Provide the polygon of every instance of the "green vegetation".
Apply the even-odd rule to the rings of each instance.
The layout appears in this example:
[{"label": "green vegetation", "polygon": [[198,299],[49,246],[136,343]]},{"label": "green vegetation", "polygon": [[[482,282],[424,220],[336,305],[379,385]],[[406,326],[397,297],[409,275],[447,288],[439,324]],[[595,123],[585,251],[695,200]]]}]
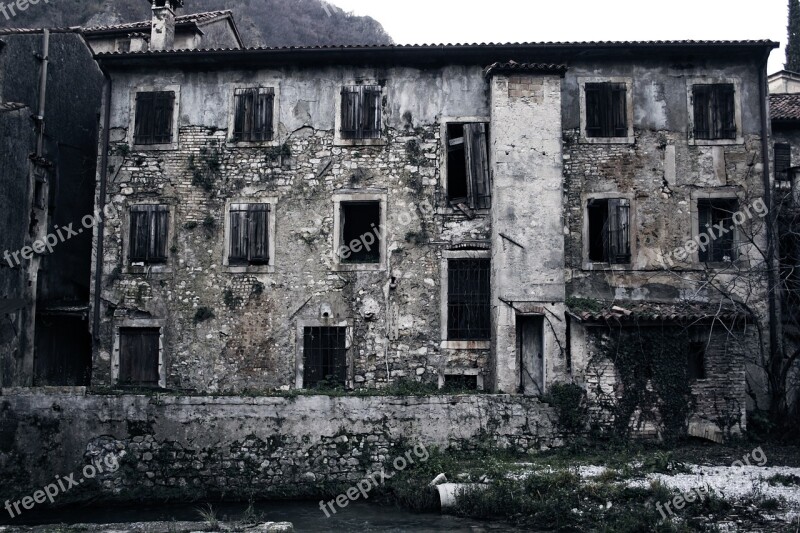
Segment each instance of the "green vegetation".
[{"label": "green vegetation", "polygon": [[558,422],[561,429],[566,433],[570,435],[577,435],[585,431],[588,421],[586,394],[583,388],[575,384],[555,383],[550,388],[542,400],[555,408],[558,414]]}]

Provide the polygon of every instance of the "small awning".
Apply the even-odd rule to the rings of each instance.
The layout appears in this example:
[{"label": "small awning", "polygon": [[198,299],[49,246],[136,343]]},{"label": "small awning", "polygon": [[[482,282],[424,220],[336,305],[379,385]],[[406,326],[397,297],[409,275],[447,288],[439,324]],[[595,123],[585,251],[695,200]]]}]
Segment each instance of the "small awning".
[{"label": "small awning", "polygon": [[746,308],[734,302],[687,302],[669,303],[645,301],[607,301],[587,299],[571,299],[568,303],[568,313],[574,318],[583,323],[602,323],[671,322],[685,323],[690,322],[707,322],[713,320],[719,320],[728,323],[750,320],[753,316]]}]

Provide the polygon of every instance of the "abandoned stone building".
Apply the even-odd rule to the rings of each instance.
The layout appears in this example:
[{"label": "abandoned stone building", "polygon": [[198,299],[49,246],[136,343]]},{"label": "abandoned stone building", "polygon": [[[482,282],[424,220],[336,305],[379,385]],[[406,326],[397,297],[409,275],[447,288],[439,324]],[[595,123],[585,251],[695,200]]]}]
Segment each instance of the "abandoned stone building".
[{"label": "abandoned stone building", "polygon": [[[713,41],[171,50],[120,48],[95,56],[108,78],[98,164],[96,208],[113,215],[96,230],[98,260],[94,271],[92,387],[168,389],[186,393],[236,393],[305,388],[382,388],[402,380],[513,394],[540,395],[554,382],[575,381],[586,386],[601,418],[606,399],[619,401],[636,383],[664,399],[686,391],[694,399],[690,432],[707,437],[744,423],[748,356],[770,341],[769,317],[776,303],[768,295],[762,251],[768,237],[763,196],[770,185],[765,61],[775,43],[764,41]],[[647,406],[634,402],[624,415],[645,430],[652,425]],[[670,417],[688,416],[677,406]]]}]

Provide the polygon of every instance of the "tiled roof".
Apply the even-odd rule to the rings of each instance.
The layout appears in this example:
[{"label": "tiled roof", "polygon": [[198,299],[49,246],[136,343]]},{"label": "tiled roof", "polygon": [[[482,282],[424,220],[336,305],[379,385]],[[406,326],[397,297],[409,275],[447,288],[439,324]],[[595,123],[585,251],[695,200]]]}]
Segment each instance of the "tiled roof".
[{"label": "tiled roof", "polygon": [[772,121],[800,121],[800,94],[774,94],[770,96],[770,116]]},{"label": "tiled roof", "polygon": [[504,63],[498,62],[494,63],[485,69],[484,73],[488,78],[491,74],[500,73],[565,73],[568,69],[567,65],[561,64],[524,63],[521,63],[511,60]]},{"label": "tiled roof", "polygon": [[[178,16],[174,18],[177,25],[194,23],[197,24],[202,24],[232,15],[232,10],[221,10],[217,11],[213,11],[189,14]],[[83,28],[82,31],[87,34],[101,32],[124,31],[129,31],[147,29],[151,27],[151,20],[113,25],[99,26]]]},{"label": "tiled roof", "polygon": [[[288,51],[292,50],[307,51],[320,51],[329,50],[333,51],[350,50],[395,50],[454,49],[483,48],[495,47],[536,49],[571,48],[626,48],[685,47],[762,47],[777,48],[780,44],[770,40],[670,40],[668,41],[606,41],[568,42],[524,42],[490,43],[423,44],[335,45],[326,45],[306,47],[256,47],[246,48],[236,51],[243,52],[276,51]],[[176,54],[184,52],[226,52],[234,49],[201,49],[199,50],[172,50],[129,52],[123,55],[154,55]],[[118,55],[124,54],[120,52],[97,54],[101,56]]]},{"label": "tiled roof", "polygon": [[591,301],[595,305],[587,306],[584,301],[570,303],[569,310],[573,316],[584,322],[632,322],[643,321],[692,322],[713,319],[718,319],[727,322],[746,319],[751,315],[747,310],[735,304],[729,303],[688,302],[668,303],[641,301]]}]

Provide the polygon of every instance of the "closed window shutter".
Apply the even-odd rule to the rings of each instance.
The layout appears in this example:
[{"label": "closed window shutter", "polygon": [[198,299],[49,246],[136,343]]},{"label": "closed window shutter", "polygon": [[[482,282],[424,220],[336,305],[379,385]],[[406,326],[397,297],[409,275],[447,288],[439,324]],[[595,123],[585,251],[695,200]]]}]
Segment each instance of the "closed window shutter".
[{"label": "closed window shutter", "polygon": [[134,133],[135,144],[151,144],[153,130],[154,126],[153,122],[154,116],[155,94],[150,92],[145,93],[137,93],[136,98],[135,135]]},{"label": "closed window shutter", "polygon": [[610,136],[615,137],[627,137],[627,88],[625,84],[609,84],[611,103],[611,119],[609,123],[611,126]]},{"label": "closed window shutter", "polygon": [[248,209],[249,213],[249,260],[251,264],[266,264],[269,262],[268,241],[268,231],[269,205],[263,204],[251,204]]},{"label": "closed window shutter", "polygon": [[695,86],[693,92],[694,122],[694,135],[696,139],[711,139],[711,125],[710,120],[711,111],[710,92],[707,86]]},{"label": "closed window shutter", "polygon": [[591,83],[586,83],[585,88],[586,112],[586,133],[587,137],[603,137],[603,132],[601,114],[602,107],[601,104],[601,84]]},{"label": "closed window shutter", "polygon": [[607,247],[607,259],[609,263],[616,264],[624,264],[630,262],[629,219],[630,202],[626,199],[612,199],[608,201],[608,221],[606,227],[607,235],[606,239]]},{"label": "closed window shutter", "polygon": [[735,119],[735,89],[733,84],[707,84],[693,86],[694,128],[694,135],[696,139],[709,140],[736,139],[737,131]]},{"label": "closed window shutter", "polygon": [[235,110],[233,140],[238,142],[268,141],[273,139],[274,88],[249,88],[247,89],[237,89],[235,95]]},{"label": "closed window shutter", "polygon": [[229,263],[234,264],[242,264],[248,262],[248,250],[247,243],[249,228],[248,230],[247,204],[232,204],[230,212],[230,246]]},{"label": "closed window shutter", "polygon": [[382,90],[380,86],[350,86],[342,89],[341,122],[341,134],[343,139],[363,139],[380,138],[382,127],[381,111],[382,107]]},{"label": "closed window shutter", "polygon": [[153,206],[152,217],[152,225],[153,229],[152,238],[152,245],[149,259],[153,262],[164,262],[167,258],[167,245],[168,235],[169,213],[168,206]]},{"label": "closed window shutter", "polygon": [[469,206],[474,209],[487,209],[491,207],[491,189],[489,168],[486,124],[482,123],[464,124],[464,139],[466,155],[468,177],[467,181],[469,198]]},{"label": "closed window shutter", "polygon": [[363,138],[379,138],[381,130],[381,91],[379,87],[364,87],[363,92],[362,105],[364,110],[363,115]]},{"label": "closed window shutter", "polygon": [[131,262],[143,262],[147,260],[148,254],[148,236],[149,232],[148,225],[148,214],[145,210],[135,207],[131,209],[130,232],[130,239],[129,258]]},{"label": "closed window shutter", "polygon": [[167,245],[169,229],[169,207],[162,205],[141,205],[131,207],[130,226],[130,239],[129,258],[130,262],[159,263],[165,262],[167,258]]},{"label": "closed window shutter", "polygon": [[170,91],[160,91],[158,92],[141,92],[136,94],[136,110],[134,134],[134,140],[135,144],[149,145],[154,144],[167,144],[172,142],[174,105],[175,101],[175,93]]},{"label": "closed window shutter", "polygon": [[359,131],[360,117],[359,93],[357,88],[344,88],[342,91],[342,116],[341,133],[343,138],[350,139],[358,138]]},{"label": "closed window shutter", "polygon": [[784,143],[776,143],[774,146],[774,155],[775,177],[776,180],[780,181],[789,179],[789,173],[788,171],[792,165],[791,160],[791,145]]},{"label": "closed window shutter", "polygon": [[159,369],[160,330],[153,328],[126,328],[120,330],[119,381],[124,384],[149,387],[158,386],[160,380]]},{"label": "closed window shutter", "polygon": [[591,138],[595,137],[602,138],[627,137],[627,86],[623,83],[616,83],[604,82],[602,83],[588,83],[584,86],[586,106],[586,136]]}]

